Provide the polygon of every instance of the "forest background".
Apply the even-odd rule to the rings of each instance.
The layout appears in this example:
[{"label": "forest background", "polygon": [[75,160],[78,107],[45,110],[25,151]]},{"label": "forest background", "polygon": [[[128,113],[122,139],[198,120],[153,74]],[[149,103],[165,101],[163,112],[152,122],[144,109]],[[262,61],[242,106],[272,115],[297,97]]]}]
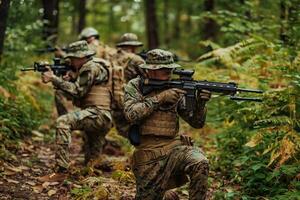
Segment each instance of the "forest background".
[{"label": "forest background", "polygon": [[[52,89],[38,82],[37,75],[25,75],[19,72],[20,67],[29,66],[36,60],[51,60],[52,54],[39,55],[35,50],[49,46],[64,46],[71,42],[76,41],[78,34],[84,27],[91,26],[99,31],[101,41],[113,47],[122,33],[135,32],[144,43],[144,49],[152,49],[157,47],[170,50],[182,58],[182,66],[196,70],[194,78],[216,81],[235,81],[242,87],[258,88],[265,90],[262,103],[244,102],[234,102],[225,97],[214,95],[208,106],[207,125],[201,131],[192,129],[182,122],[183,131],[193,135],[197,144],[205,150],[210,161],[211,169],[210,175],[211,199],[300,199],[300,137],[299,133],[300,101],[299,96],[300,78],[299,74],[300,62],[299,48],[300,44],[300,0],[177,0],[41,0],[0,0],[0,142],[0,155],[1,163],[13,163],[21,147],[22,141],[33,136],[34,130],[39,130],[43,133],[41,126],[47,124],[52,117],[53,105]],[[70,190],[73,197],[80,198],[96,188],[89,190]],[[54,133],[52,129],[45,134],[43,143],[53,142]],[[0,168],[0,177],[4,179],[7,175],[4,168]],[[185,194],[184,188],[180,191]]]}]

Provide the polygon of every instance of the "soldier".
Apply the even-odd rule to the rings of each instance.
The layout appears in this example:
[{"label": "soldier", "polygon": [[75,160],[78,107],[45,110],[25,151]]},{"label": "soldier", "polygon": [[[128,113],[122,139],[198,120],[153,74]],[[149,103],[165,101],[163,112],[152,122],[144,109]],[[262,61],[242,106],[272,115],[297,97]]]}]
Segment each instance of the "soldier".
[{"label": "soldier", "polygon": [[70,44],[66,56],[71,61],[71,65],[77,73],[77,77],[75,82],[64,81],[63,79],[54,75],[52,71],[45,72],[42,76],[43,83],[52,82],[53,86],[67,93],[73,97],[73,101],[75,105],[81,108],[81,110],[68,113],[59,117],[56,121],[56,143],[57,147],[56,154],[56,172],[66,172],[69,166],[69,148],[71,141],[71,130],[83,130],[87,139],[85,142],[85,163],[87,163],[91,160],[97,158],[101,152],[104,141],[104,138],[106,134],[112,126],[112,119],[110,111],[111,99],[110,87],[109,73],[105,61],[101,62],[97,62],[91,57],[96,53],[93,51],[88,49],[88,45],[86,41],[79,41]]},{"label": "soldier", "polygon": [[139,56],[135,54],[138,47],[143,46],[142,42],[138,41],[138,37],[132,33],[126,33],[121,36],[119,43],[115,46],[118,46],[117,53],[112,56],[111,61],[114,67],[114,72],[113,78],[114,82],[113,91],[114,96],[113,113],[113,117],[115,124],[117,130],[122,136],[127,137],[127,133],[129,128],[129,125],[123,113],[124,93],[124,85],[130,80],[136,77],[140,72],[138,66],[145,61]]},{"label": "soldier", "polygon": [[133,156],[133,164],[132,168],[136,179],[137,190],[136,199],[139,200],[162,199],[168,189],[177,187],[186,182],[188,177],[190,181],[189,190],[189,199],[196,200],[205,199],[207,188],[208,168],[209,168],[207,159],[199,148],[193,146],[190,137],[179,134],[179,116],[181,117],[194,128],[200,128],[204,126],[206,113],[205,105],[210,98],[210,92],[203,90],[197,94],[196,100],[197,105],[192,113],[188,112],[184,109],[185,100],[184,95],[185,91],[174,88],[160,91],[156,91],[145,96],[141,92],[141,82],[147,78],[162,80],[169,80],[173,68],[179,67],[179,65],[174,63],[172,53],[158,49],[147,52],[146,64],[142,64],[140,67],[146,70],[147,77],[138,77],[130,81],[125,88],[125,99],[124,110],[126,118],[133,124],[138,126],[140,138],[140,145],[136,146]]},{"label": "soldier", "polygon": [[137,66],[143,63],[144,63],[144,61],[141,57],[136,54],[139,47],[143,46],[143,43],[139,41],[137,35],[132,33],[126,33],[121,36],[119,43],[117,43],[117,52],[111,59],[114,65],[118,66],[122,66],[124,68],[124,72],[125,78],[126,83],[130,80],[136,77],[140,72],[139,68]]},{"label": "soldier", "polygon": [[105,45],[99,41],[100,37],[100,36],[97,30],[91,27],[86,27],[88,28],[83,29],[79,35],[79,39],[82,40],[86,40],[88,44],[90,49],[95,51],[96,53],[96,57],[106,59],[104,60],[108,60],[110,59],[112,55],[116,53],[116,51],[115,49],[110,47],[107,45]]}]

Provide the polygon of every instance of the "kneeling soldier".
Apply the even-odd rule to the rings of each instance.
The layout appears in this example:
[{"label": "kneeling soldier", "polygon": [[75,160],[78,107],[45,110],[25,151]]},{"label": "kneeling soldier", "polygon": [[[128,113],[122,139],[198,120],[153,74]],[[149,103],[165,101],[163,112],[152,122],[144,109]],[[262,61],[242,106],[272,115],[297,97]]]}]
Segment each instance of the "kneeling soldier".
[{"label": "kneeling soldier", "polygon": [[97,158],[101,152],[104,142],[104,138],[106,134],[112,126],[112,120],[110,108],[111,104],[111,96],[109,76],[109,72],[103,63],[101,64],[93,59],[94,51],[89,50],[88,45],[86,41],[78,41],[69,45],[68,51],[65,57],[70,59],[71,65],[77,73],[77,77],[75,82],[64,81],[63,79],[54,75],[52,71],[45,72],[42,76],[42,78],[45,83],[52,82],[53,86],[67,93],[73,97],[73,102],[76,106],[81,108],[81,110],[68,113],[59,117],[56,121],[56,143],[57,147],[56,154],[56,172],[63,172],[67,170],[70,163],[69,152],[69,148],[71,141],[71,130],[83,130],[87,139],[85,142],[85,162],[87,163],[92,159]]},{"label": "kneeling soldier", "polygon": [[139,125],[140,142],[133,155],[133,171],[136,178],[137,189],[136,200],[164,199],[163,198],[167,190],[178,187],[187,182],[189,176],[190,183],[189,188],[189,199],[196,200],[200,200],[205,199],[207,189],[208,167],[209,169],[208,161],[201,150],[197,147],[192,146],[190,138],[179,134],[179,115],[194,128],[200,128],[204,126],[206,113],[205,103],[210,99],[210,91],[202,91],[197,94],[197,105],[191,114],[184,109],[185,99],[184,95],[185,91],[177,89],[169,89],[153,92],[148,95],[143,95],[141,91],[141,82],[147,78],[159,80],[169,80],[173,68],[180,67],[174,62],[172,53],[165,50],[155,49],[147,52],[146,64],[142,64],[140,67],[146,70],[147,77],[139,77],[129,81],[125,88],[125,98],[124,111],[127,118],[132,124]]}]

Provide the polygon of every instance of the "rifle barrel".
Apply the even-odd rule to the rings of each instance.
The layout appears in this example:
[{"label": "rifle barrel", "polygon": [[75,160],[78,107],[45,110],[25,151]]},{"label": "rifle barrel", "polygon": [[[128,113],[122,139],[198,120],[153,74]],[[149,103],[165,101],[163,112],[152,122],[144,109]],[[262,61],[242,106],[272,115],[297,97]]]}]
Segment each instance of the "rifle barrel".
[{"label": "rifle barrel", "polygon": [[22,68],[21,71],[34,71],[36,69],[34,68]]},{"label": "rifle barrel", "polygon": [[262,90],[252,89],[238,88],[237,87],[237,91],[241,92],[245,92],[258,93],[263,93],[263,91]]}]

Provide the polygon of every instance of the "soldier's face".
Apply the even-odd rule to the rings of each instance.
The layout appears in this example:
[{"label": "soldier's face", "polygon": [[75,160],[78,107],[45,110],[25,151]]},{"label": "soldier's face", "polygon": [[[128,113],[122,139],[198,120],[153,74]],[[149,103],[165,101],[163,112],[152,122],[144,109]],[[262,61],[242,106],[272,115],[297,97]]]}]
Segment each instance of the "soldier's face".
[{"label": "soldier's face", "polygon": [[86,58],[82,58],[70,57],[70,62],[71,66],[76,67],[74,68],[78,69],[86,62]]},{"label": "soldier's face", "polygon": [[89,44],[93,42],[93,41],[97,39],[93,36],[90,37],[86,38],[87,43]]},{"label": "soldier's face", "polygon": [[147,71],[148,75],[148,76],[150,79],[163,80],[169,80],[171,77],[171,72],[172,70],[167,68],[163,68],[161,69],[153,70],[149,70]]},{"label": "soldier's face", "polygon": [[124,46],[121,48],[125,51],[133,53],[136,53],[137,47],[135,46]]}]

